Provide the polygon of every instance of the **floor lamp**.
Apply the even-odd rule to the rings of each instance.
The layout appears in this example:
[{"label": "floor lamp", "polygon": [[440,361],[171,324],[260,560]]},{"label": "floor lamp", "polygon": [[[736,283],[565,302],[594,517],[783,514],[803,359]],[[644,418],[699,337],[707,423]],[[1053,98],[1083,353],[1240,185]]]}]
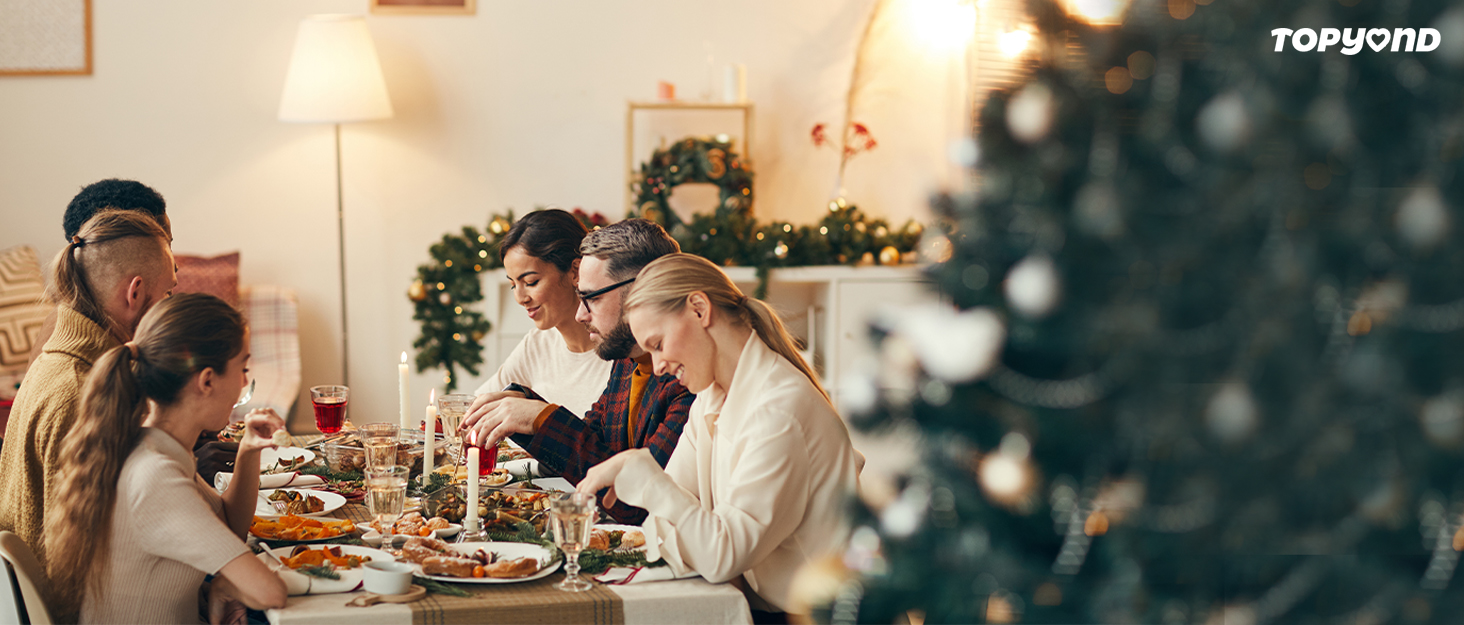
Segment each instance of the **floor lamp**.
[{"label": "floor lamp", "polygon": [[340,125],[344,123],[389,118],[393,111],[373,43],[363,15],[310,15],[300,23],[281,98],[278,116],[282,122],[330,123],[334,126],[342,336],[342,382],[349,386],[349,376],[343,192],[341,158]]}]

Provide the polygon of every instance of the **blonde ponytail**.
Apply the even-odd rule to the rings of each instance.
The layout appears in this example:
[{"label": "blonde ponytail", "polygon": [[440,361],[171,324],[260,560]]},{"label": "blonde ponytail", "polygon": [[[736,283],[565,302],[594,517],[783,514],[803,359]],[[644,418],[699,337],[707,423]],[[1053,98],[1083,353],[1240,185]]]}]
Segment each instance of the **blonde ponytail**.
[{"label": "blonde ponytail", "polygon": [[[144,212],[104,209],[86,222],[54,259],[52,280],[47,288],[47,294],[51,302],[67,306],[120,336],[127,336],[131,332],[122,332],[106,313],[102,301],[109,294],[96,292],[98,288],[106,288],[104,275],[150,263],[165,263],[169,237],[158,222]],[[128,246],[124,243],[138,243],[129,239],[155,239],[157,252],[147,246]],[[143,258],[137,258],[139,249],[143,250]]]},{"label": "blonde ponytail", "polygon": [[662,312],[681,311],[694,291],[704,293],[712,305],[728,314],[739,323],[748,325],[768,347],[786,359],[801,371],[827,400],[828,395],[811,366],[804,360],[791,336],[777,314],[765,302],[744,295],[719,267],[702,257],[690,254],[678,253],[663,256],[642,268],[622,307],[626,312],[642,306],[650,306]]}]

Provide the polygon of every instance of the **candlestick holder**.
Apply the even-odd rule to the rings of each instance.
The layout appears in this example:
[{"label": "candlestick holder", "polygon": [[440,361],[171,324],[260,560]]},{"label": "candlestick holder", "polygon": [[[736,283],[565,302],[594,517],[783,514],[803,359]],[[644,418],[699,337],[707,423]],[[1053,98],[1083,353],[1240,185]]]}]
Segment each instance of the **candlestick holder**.
[{"label": "candlestick holder", "polygon": [[483,528],[480,520],[476,519],[464,519],[463,526],[457,537],[456,542],[460,543],[475,542],[486,542],[488,539],[486,532]]}]

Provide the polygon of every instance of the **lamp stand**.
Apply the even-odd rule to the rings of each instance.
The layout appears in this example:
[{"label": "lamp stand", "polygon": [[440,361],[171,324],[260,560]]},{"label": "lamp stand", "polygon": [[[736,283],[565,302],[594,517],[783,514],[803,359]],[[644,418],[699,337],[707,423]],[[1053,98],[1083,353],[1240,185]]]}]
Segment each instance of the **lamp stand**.
[{"label": "lamp stand", "polygon": [[336,185],[338,210],[339,269],[342,331],[342,384],[349,387],[349,365],[348,352],[349,338],[347,320],[347,294],[344,225],[344,212],[343,195],[340,123],[334,123]]}]

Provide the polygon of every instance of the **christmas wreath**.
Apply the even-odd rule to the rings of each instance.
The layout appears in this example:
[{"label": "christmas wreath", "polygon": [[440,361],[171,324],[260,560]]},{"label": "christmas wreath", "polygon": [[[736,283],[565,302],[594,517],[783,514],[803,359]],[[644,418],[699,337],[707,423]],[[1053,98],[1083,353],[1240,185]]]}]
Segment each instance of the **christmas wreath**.
[{"label": "christmas wreath", "polygon": [[719,200],[715,213],[719,215],[747,215],[752,202],[752,173],[744,164],[724,135],[713,138],[688,138],[680,140],[668,148],[656,150],[648,161],[641,165],[638,179],[633,186],[636,197],[634,216],[656,221],[671,231],[682,222],[668,204],[669,195],[676,186],[688,183],[711,183],[720,187]]}]

